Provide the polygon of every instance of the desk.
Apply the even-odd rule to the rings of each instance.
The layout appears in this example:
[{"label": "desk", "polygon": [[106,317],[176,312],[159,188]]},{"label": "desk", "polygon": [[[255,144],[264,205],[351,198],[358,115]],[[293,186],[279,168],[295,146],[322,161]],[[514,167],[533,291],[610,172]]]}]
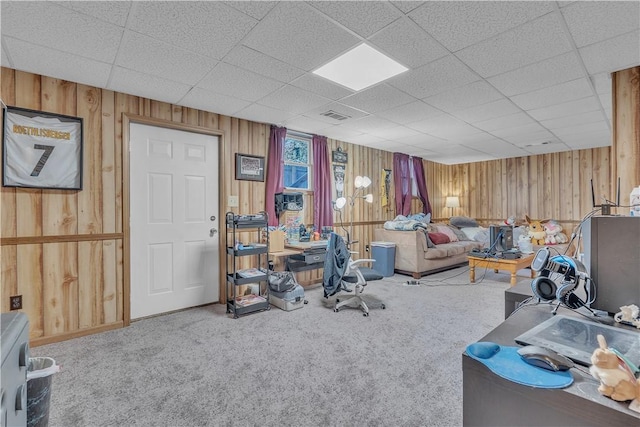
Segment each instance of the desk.
[{"label": "desk", "polygon": [[[463,426],[619,426],[640,426],[640,413],[628,410],[629,402],[618,402],[601,395],[597,390],[599,383],[594,379],[574,369],[570,370],[575,380],[572,385],[563,389],[540,389],[521,385],[502,378],[494,374],[484,365],[463,353],[462,359],[463,379]],[[552,316],[550,305],[544,304],[524,308],[515,313],[487,335],[478,341],[488,341],[510,346],[517,346],[514,340],[517,336]],[[567,309],[561,309],[560,314],[568,316],[580,316]],[[628,330],[635,330],[635,328],[624,327]],[[609,322],[614,323],[610,317]]]},{"label": "desk", "polygon": [[[287,243],[284,250],[279,252],[270,252],[269,256],[275,258],[274,269],[281,271],[285,270],[295,272],[302,272],[314,270],[322,270],[324,266],[324,260],[326,253],[326,241],[313,241],[311,242],[305,242]],[[300,285],[305,286],[322,282],[322,276],[318,277],[311,277],[306,280],[296,277]],[[309,251],[314,251],[312,255],[302,256]],[[318,253],[314,252],[318,249]]]},{"label": "desk", "polygon": [[[517,259],[484,258],[472,256],[468,256],[470,272],[469,272],[471,284],[475,282],[475,268],[478,267],[482,268],[484,267],[493,269],[496,273],[499,270],[506,270],[511,273],[510,284],[511,286],[515,286],[517,282],[516,274],[518,270],[530,267],[535,255],[531,254]],[[531,269],[531,278],[535,278],[535,272]]]}]

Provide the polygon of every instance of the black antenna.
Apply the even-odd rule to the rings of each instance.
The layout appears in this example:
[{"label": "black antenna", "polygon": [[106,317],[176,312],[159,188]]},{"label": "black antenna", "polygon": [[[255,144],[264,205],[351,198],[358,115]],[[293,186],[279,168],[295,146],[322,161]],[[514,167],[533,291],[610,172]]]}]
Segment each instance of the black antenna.
[{"label": "black antenna", "polygon": [[598,207],[596,206],[595,197],[593,182],[593,179],[591,179],[591,184],[592,202],[592,207]]},{"label": "black antenna", "polygon": [[620,177],[618,177],[617,188],[617,193],[616,206],[619,207],[620,205]]}]

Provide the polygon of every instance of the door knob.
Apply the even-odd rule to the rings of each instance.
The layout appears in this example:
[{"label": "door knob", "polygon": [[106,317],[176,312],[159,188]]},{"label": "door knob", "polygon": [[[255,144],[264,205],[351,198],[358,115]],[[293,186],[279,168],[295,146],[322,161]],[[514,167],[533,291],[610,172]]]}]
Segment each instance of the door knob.
[{"label": "door knob", "polygon": [[217,229],[213,228],[211,228],[210,231],[210,237],[212,237],[217,233]]}]

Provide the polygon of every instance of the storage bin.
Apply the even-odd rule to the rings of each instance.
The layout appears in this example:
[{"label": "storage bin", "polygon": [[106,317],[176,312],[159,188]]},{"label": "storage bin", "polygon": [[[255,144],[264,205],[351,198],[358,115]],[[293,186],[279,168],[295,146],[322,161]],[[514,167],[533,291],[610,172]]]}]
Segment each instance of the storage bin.
[{"label": "storage bin", "polygon": [[395,259],[395,243],[393,242],[373,241],[375,242],[371,242],[371,249],[372,257],[375,261],[371,267],[385,277],[389,277],[394,275]]},{"label": "storage bin", "polygon": [[285,292],[276,292],[270,289],[269,300],[271,304],[285,311],[291,311],[297,309],[302,308],[304,304],[304,288],[298,284],[292,289]]}]

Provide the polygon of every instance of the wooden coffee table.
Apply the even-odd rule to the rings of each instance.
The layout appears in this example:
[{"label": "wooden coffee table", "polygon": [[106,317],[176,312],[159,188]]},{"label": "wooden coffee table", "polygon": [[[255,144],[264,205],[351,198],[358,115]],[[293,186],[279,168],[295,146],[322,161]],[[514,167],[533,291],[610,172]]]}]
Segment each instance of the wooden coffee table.
[{"label": "wooden coffee table", "polygon": [[[511,287],[515,286],[517,282],[516,274],[518,270],[530,267],[535,255],[536,254],[530,254],[518,259],[483,258],[472,256],[468,256],[470,270],[469,275],[471,284],[475,282],[475,267],[494,269],[494,272],[498,272],[498,270],[506,270],[511,273],[510,284]],[[535,278],[535,272],[531,269],[531,278]]]}]

